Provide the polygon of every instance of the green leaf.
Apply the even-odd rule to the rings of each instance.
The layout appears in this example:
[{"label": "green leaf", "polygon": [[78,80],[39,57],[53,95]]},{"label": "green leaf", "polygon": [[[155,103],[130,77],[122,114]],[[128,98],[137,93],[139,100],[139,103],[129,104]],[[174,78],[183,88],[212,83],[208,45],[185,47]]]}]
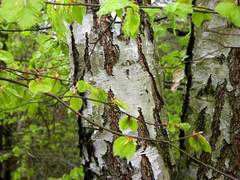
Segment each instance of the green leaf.
[{"label": "green leaf", "polygon": [[89,90],[90,90],[91,86],[89,83],[83,80],[81,80],[77,83],[77,87],[80,93],[81,92],[85,92]]},{"label": "green leaf", "polygon": [[132,6],[134,4],[128,0],[106,0],[101,6],[99,12],[98,10],[98,15],[105,15],[117,10],[124,8],[128,6]]},{"label": "green leaf", "polygon": [[90,98],[95,100],[100,101],[100,102],[96,102],[93,103],[97,106],[101,104],[102,103],[99,103],[101,102],[105,103],[107,103],[108,98],[108,94],[103,90],[99,88],[91,88],[90,91],[91,91]]},{"label": "green leaf", "polygon": [[155,17],[156,17],[156,15],[160,13],[159,10],[160,9],[158,9],[144,8],[143,11],[146,12],[151,21],[152,22],[153,22]]},{"label": "green leaf", "polygon": [[240,27],[240,7],[235,4],[234,2],[226,1],[227,2],[222,2],[217,5],[215,9],[216,11],[217,12],[224,17],[225,17],[236,26],[239,27]]},{"label": "green leaf", "polygon": [[185,130],[183,131],[188,131],[191,127],[189,123],[182,123],[178,124],[179,128]]},{"label": "green leaf", "polygon": [[24,0],[3,0],[1,5],[0,12],[0,16],[4,18],[7,21],[11,23],[12,22],[17,22],[20,27],[24,29],[24,28],[28,28],[38,23],[42,7],[43,7],[43,1],[41,0],[28,0],[30,1]]},{"label": "green leaf", "polygon": [[211,152],[211,147],[209,143],[204,136],[203,136],[199,133],[196,134],[192,137],[189,138],[189,143],[192,148],[197,152],[198,152],[202,150],[206,152],[212,153]]},{"label": "green leaf", "polygon": [[64,94],[64,101],[68,101],[72,98],[70,96],[76,95],[76,92],[75,94],[71,91],[70,90],[68,91]]},{"label": "green leaf", "polygon": [[230,20],[235,26],[240,27],[240,7],[238,6],[239,7],[235,6],[237,7],[232,11],[231,15]]},{"label": "green leaf", "polygon": [[20,156],[22,152],[20,148],[18,146],[14,146],[14,149],[13,147],[12,151],[15,157],[19,157]]},{"label": "green leaf", "polygon": [[29,86],[29,90],[35,94],[41,92],[50,92],[52,88],[54,85],[54,80],[52,79],[46,78],[42,78],[44,79],[34,80],[30,81]]},{"label": "green leaf", "polygon": [[127,14],[125,18],[122,30],[123,30],[125,36],[128,37],[136,38],[138,34],[139,30],[140,22],[140,16],[137,11],[132,8],[128,8],[127,10]]},{"label": "green leaf", "polygon": [[14,63],[14,58],[12,54],[8,51],[2,50],[0,50],[0,60],[4,61],[6,64],[10,64]]},{"label": "green leaf", "polygon": [[114,100],[113,98],[113,103],[117,105],[121,108],[127,110],[128,109],[128,105],[121,101],[115,98]]},{"label": "green leaf", "polygon": [[216,13],[217,12],[224,17],[230,18],[231,17],[231,13],[233,12],[236,7],[236,5],[232,2],[220,2],[222,3],[218,3],[215,9]]},{"label": "green leaf", "polygon": [[177,3],[171,3],[167,5],[164,9],[164,12],[169,15],[173,17],[174,16],[178,16],[178,17],[186,19],[188,15],[188,14],[192,14],[193,10],[192,5],[184,3],[180,3],[176,2]]},{"label": "green leaf", "polygon": [[76,111],[79,111],[81,108],[83,104],[83,102],[81,98],[71,98],[70,101],[70,107]]},{"label": "green leaf", "polygon": [[79,180],[83,179],[84,174],[83,169],[82,167],[78,168],[79,167],[72,169],[70,172],[70,176],[72,179],[73,180]]},{"label": "green leaf", "polygon": [[51,93],[56,94],[59,92],[60,92],[62,86],[60,82],[58,80],[54,80],[54,82],[53,86],[51,90]]},{"label": "green leaf", "polygon": [[199,133],[197,137],[199,142],[200,142],[202,149],[206,152],[212,153],[211,152],[211,147],[209,143],[206,139],[205,137],[200,134]]},{"label": "green leaf", "polygon": [[212,17],[210,13],[203,13],[197,12],[193,12],[192,16],[192,20],[194,24],[196,27],[200,27],[204,21],[212,20],[211,19]]},{"label": "green leaf", "polygon": [[202,148],[200,143],[199,142],[196,138],[197,137],[190,137],[188,140],[190,147],[192,147],[194,151],[198,152],[201,151]]},{"label": "green leaf", "polygon": [[133,131],[137,131],[138,127],[138,123],[136,119],[133,118],[128,116],[125,116],[119,120],[119,126],[121,130],[125,130],[130,129]]},{"label": "green leaf", "polygon": [[59,37],[64,38],[65,38],[65,34],[69,31],[66,27],[64,23],[64,20],[66,20],[66,15],[64,15],[63,9],[59,7],[60,8],[55,9],[54,6],[48,6],[47,11],[48,16],[49,16],[52,21],[52,24],[53,28],[59,36]]},{"label": "green leaf", "polygon": [[62,178],[62,180],[72,180],[71,176],[67,174],[64,174]]},{"label": "green leaf", "polygon": [[124,136],[120,136],[122,137],[118,137],[114,142],[113,147],[113,152],[114,156],[120,156],[120,158],[124,158],[125,157],[129,160],[131,159],[136,151],[136,142],[131,138]]},{"label": "green leaf", "polygon": [[82,6],[72,6],[70,11],[71,13],[72,18],[73,22],[74,20],[81,24],[82,24],[83,18],[86,13],[86,7]]},{"label": "green leaf", "polygon": [[168,131],[172,133],[173,135],[177,130],[174,123],[170,121],[167,125],[167,127]]}]

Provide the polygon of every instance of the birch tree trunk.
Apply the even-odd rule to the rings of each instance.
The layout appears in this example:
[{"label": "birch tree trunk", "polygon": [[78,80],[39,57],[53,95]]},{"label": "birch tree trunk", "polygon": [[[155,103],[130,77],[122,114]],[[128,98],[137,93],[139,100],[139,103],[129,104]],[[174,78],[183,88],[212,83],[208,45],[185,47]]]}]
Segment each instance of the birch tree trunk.
[{"label": "birch tree trunk", "polygon": [[[192,48],[192,52],[185,62],[185,73],[187,80],[187,85],[184,99],[182,121],[189,122],[196,131],[203,131],[211,144],[212,150],[212,154],[204,153],[198,155],[199,159],[205,163],[213,166],[220,170],[236,177],[240,177],[240,151],[239,146],[240,135],[239,131],[240,121],[240,98],[239,94],[240,82],[240,37],[239,39],[240,30],[231,26],[218,15],[214,15],[212,20],[206,23],[199,29],[194,28],[194,34],[189,44]],[[178,179],[184,178],[188,179],[224,179],[224,176],[217,173],[210,169],[200,165],[197,166],[189,159],[182,157]],[[196,6],[205,6],[214,9],[218,1],[213,1],[196,1]],[[187,150],[191,150],[187,147],[183,147]]]},{"label": "birch tree trunk", "polygon": [[[138,117],[139,125],[138,136],[147,138],[150,137],[156,137],[162,139],[167,139],[167,133],[158,125],[162,123],[160,115],[163,105],[163,101],[160,91],[160,79],[161,69],[156,68],[158,63],[154,57],[154,48],[152,38],[151,27],[142,13],[142,23],[141,34],[135,40],[123,38],[121,31],[121,24],[114,24],[112,16],[105,16],[97,18],[93,9],[93,14],[89,14],[85,17],[82,25],[74,24],[70,27],[71,33],[69,40],[70,57],[72,66],[72,80],[76,81],[82,79],[93,83],[97,87],[102,88],[108,92],[108,97],[110,106],[98,109],[88,102],[82,112],[86,115],[91,114],[91,118],[96,122],[106,127],[115,131],[120,131],[118,127],[118,121],[122,115],[115,105],[111,103],[112,99],[116,97],[125,103],[129,106],[128,113]],[[85,179],[170,179],[168,169],[171,164],[168,148],[165,144],[154,146],[146,142],[139,142],[139,148],[134,158],[129,162],[113,156],[112,145],[115,136],[105,131],[89,131],[84,127],[89,126],[78,117],[80,142],[79,145],[82,150],[81,154],[85,168]],[[145,121],[154,124],[148,126],[146,125]],[[159,128],[155,128],[154,123]]]}]

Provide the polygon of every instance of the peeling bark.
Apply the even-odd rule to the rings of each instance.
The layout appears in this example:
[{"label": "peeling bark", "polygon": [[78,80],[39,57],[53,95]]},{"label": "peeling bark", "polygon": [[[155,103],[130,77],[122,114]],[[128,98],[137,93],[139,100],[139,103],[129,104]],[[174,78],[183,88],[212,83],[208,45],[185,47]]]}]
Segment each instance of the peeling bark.
[{"label": "peeling bark", "polygon": [[103,47],[104,54],[105,58],[104,65],[104,69],[106,70],[107,74],[112,76],[113,74],[113,67],[117,62],[119,58],[119,49],[117,45],[115,44],[113,44],[113,34],[111,30],[111,21],[113,21],[112,17],[110,16],[103,16],[99,19],[100,23],[100,31],[99,36],[101,43],[101,44]]}]

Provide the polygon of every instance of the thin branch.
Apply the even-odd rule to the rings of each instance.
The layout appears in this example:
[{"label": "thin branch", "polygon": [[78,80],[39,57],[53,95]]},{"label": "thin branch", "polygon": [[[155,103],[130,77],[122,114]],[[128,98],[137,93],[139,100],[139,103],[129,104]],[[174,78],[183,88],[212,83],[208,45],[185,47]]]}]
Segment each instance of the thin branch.
[{"label": "thin branch", "polygon": [[73,82],[70,80],[62,79],[60,78],[51,76],[43,75],[39,73],[35,73],[27,71],[23,71],[11,68],[7,68],[7,67],[4,69],[2,69],[8,71],[9,72],[13,71],[25,74],[32,75],[39,77],[43,77],[56,80],[68,82]]},{"label": "thin branch", "polygon": [[43,27],[31,29],[1,29],[0,27],[0,32],[31,32],[38,31],[47,30],[53,28],[50,26],[46,26],[48,27]]},{"label": "thin branch", "polygon": [[[82,2],[70,3],[65,3],[53,2],[45,1],[46,4],[50,5],[67,6],[79,6],[94,7],[98,8],[102,5],[99,4],[87,3]],[[197,12],[207,13],[218,14],[217,12],[216,12],[212,9],[211,9],[204,7],[193,6],[194,11]],[[142,9],[163,9],[163,7],[161,6],[151,6],[139,5],[139,8]]]}]

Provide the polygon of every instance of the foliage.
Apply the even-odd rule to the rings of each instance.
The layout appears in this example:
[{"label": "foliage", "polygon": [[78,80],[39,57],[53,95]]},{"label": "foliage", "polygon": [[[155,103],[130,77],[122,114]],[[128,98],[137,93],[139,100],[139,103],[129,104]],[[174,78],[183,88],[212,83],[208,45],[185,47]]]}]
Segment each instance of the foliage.
[{"label": "foliage", "polygon": [[234,1],[226,1],[219,3],[216,7],[216,12],[217,12],[224,17],[225,17],[236,26],[240,27],[240,7],[236,5]]},{"label": "foliage", "polygon": [[129,160],[133,157],[136,150],[136,143],[134,139],[130,137],[125,136],[121,136],[119,137],[114,141],[113,148],[113,153],[116,157],[117,155],[121,158],[125,158],[124,157],[128,159]]}]

